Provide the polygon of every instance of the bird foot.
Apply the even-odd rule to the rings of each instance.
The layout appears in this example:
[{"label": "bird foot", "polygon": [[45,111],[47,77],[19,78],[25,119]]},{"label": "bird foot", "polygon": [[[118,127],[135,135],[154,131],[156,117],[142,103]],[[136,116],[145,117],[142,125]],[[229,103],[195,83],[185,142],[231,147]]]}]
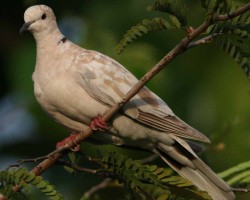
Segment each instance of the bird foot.
[{"label": "bird foot", "polygon": [[80,145],[75,142],[74,140],[77,134],[74,133],[72,134],[68,137],[64,139],[56,144],[56,148],[60,148],[64,146],[67,142],[71,140],[76,146],[74,148],[70,148],[71,151],[78,152],[80,149]]},{"label": "bird foot", "polygon": [[108,127],[106,123],[103,119],[101,115],[97,115],[99,116],[93,118],[90,124],[90,128],[95,131],[96,130],[105,131],[111,128],[109,127]]}]

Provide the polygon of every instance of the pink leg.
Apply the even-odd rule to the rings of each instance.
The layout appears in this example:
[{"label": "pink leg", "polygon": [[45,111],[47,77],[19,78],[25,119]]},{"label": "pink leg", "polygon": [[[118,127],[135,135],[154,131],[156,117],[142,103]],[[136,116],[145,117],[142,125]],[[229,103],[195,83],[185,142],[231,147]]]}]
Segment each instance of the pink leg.
[{"label": "pink leg", "polygon": [[[74,140],[77,134],[74,133],[72,134],[68,137],[57,143],[56,146],[58,148],[60,148],[69,141],[72,140],[73,143],[75,143]],[[80,145],[78,144],[75,146],[77,147],[71,148],[71,151],[75,151],[76,152],[80,150]]]},{"label": "pink leg", "polygon": [[96,116],[98,117],[94,117],[90,124],[90,128],[93,130],[97,130],[104,131],[108,130],[109,128],[104,120],[103,120],[101,115]]}]

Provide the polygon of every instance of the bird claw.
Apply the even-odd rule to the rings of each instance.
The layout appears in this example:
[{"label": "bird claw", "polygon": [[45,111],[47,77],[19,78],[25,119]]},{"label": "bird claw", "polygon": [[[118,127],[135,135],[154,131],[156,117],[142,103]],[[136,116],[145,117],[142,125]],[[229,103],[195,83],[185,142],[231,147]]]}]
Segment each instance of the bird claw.
[{"label": "bird claw", "polygon": [[101,115],[96,116],[98,117],[94,117],[90,124],[90,128],[95,131],[96,130],[105,131],[109,129],[110,129],[110,126],[109,128],[104,120],[103,120]]},{"label": "bird claw", "polygon": [[80,145],[75,142],[74,140],[77,134],[73,133],[75,134],[72,134],[68,137],[57,143],[56,146],[57,149],[63,147],[67,142],[71,140],[76,146],[72,148],[70,148],[71,151],[78,152],[80,149]]}]

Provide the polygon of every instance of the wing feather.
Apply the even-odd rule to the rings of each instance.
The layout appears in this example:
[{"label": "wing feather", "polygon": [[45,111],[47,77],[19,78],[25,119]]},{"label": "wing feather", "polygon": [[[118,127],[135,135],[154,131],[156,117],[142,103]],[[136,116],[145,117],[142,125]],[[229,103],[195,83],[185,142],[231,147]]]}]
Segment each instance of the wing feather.
[{"label": "wing feather", "polygon": [[172,134],[185,138],[189,139],[193,139],[205,142],[210,142],[210,140],[203,134],[199,132],[184,122],[176,116],[165,116],[164,118],[160,118],[157,116],[153,116],[151,115],[153,114],[140,112],[138,117],[138,121],[139,121],[155,128],[164,132],[172,133]]},{"label": "wing feather", "polygon": [[[106,105],[111,106],[122,99],[124,96],[138,81],[130,72],[117,62],[110,58],[95,51],[85,50],[82,54],[76,57],[76,66],[78,66],[78,72],[81,76],[81,80],[80,83],[85,90],[94,98],[98,101]],[[194,129],[188,125],[176,116],[174,114],[167,104],[156,95],[145,87],[124,106],[123,111],[126,115],[136,120],[137,121],[160,131],[177,135],[181,137],[208,142],[210,141],[206,136]]]}]

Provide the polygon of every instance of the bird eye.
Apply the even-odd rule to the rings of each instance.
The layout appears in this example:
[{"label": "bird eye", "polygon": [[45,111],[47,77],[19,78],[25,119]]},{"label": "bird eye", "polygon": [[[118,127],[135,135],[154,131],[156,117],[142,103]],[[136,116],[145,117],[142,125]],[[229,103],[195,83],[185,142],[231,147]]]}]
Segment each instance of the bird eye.
[{"label": "bird eye", "polygon": [[42,20],[46,19],[46,14],[44,13],[41,17]]}]

